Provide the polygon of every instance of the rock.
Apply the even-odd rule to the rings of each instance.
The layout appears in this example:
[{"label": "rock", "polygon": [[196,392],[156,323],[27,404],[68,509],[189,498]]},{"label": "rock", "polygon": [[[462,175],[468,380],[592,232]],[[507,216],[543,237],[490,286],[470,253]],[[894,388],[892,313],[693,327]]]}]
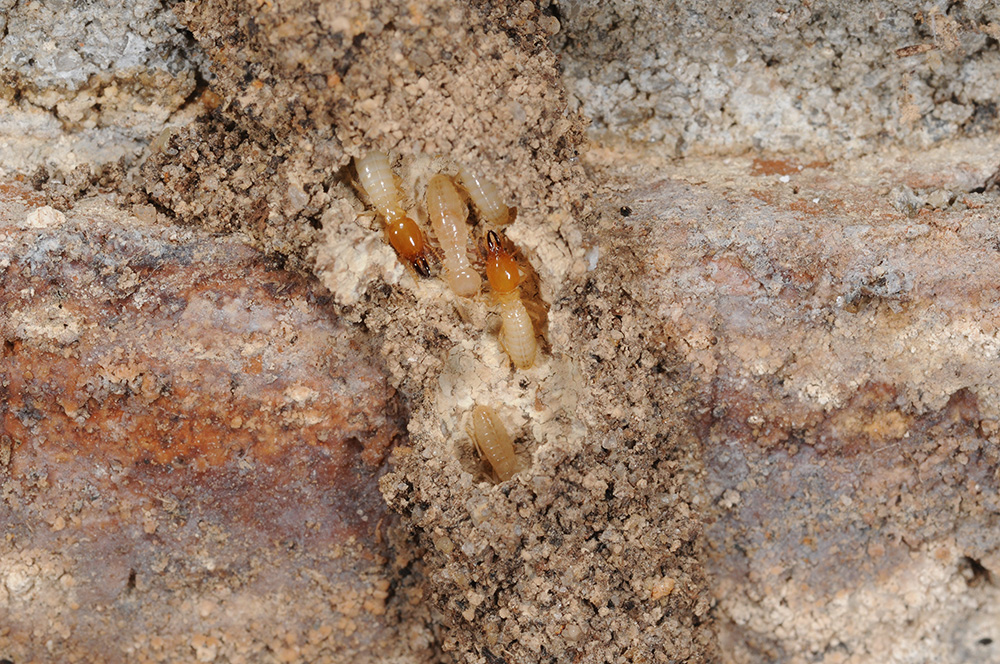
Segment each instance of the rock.
[{"label": "rock", "polygon": [[[0,203],[0,301],[5,306],[0,321],[0,425],[8,454],[0,472],[0,519],[7,535],[0,547],[0,575],[8,596],[1,608],[0,655],[18,662],[37,658],[182,661],[186,659],[252,661],[279,642],[307,661],[381,661],[398,623],[395,606],[386,607],[386,512],[376,487],[388,448],[405,437],[405,412],[361,331],[337,318],[315,281],[291,275],[239,242],[138,220],[98,199],[62,213],[43,206],[17,185],[5,185]],[[317,624],[333,627],[313,639]]]},{"label": "rock", "polygon": [[126,156],[129,160],[139,155],[150,136],[160,132],[167,120],[179,121],[178,110],[195,96],[203,58],[172,12],[157,1],[78,3],[66,1],[20,2],[5,0],[0,4],[0,68],[5,82],[0,91],[0,152],[5,156],[0,168],[8,172],[31,172],[42,166],[68,171],[83,163],[98,168]]},{"label": "rock", "polygon": [[819,152],[829,157],[863,154],[895,143],[918,149],[938,141],[970,134],[991,134],[997,129],[997,59],[991,45],[997,34],[1000,11],[994,3],[973,2],[945,10],[920,8],[901,0],[880,0],[861,7],[831,0],[802,4],[777,1],[658,3],[641,0],[582,0],[559,5],[561,29],[554,41],[563,58],[567,86],[577,107],[604,133],[663,144],[676,155],[737,154],[750,150]]},{"label": "rock", "polygon": [[635,190],[626,230],[643,239],[638,258],[649,270],[647,295],[662,332],[695,371],[705,415],[689,420],[704,444],[707,564],[714,583],[723,640],[732,662],[807,661],[843,653],[896,661],[909,656],[943,662],[987,661],[992,632],[983,628],[979,617],[999,600],[994,587],[984,581],[1000,566],[1000,539],[992,523],[1000,504],[1000,441],[995,423],[1000,415],[1000,393],[994,364],[998,346],[997,200],[959,194],[950,209],[900,210],[887,182],[911,189],[971,191],[991,172],[1000,143],[969,140],[890,160],[881,155],[797,171],[786,180],[761,172],[752,158],[693,160],[671,164],[671,176]]},{"label": "rock", "polygon": [[[179,67],[140,80],[155,100],[147,133],[120,143],[99,132],[133,120],[111,86],[92,104],[89,88],[54,110],[65,126],[39,116],[0,125],[12,168],[39,190],[13,237],[48,238],[81,258],[45,268],[55,281],[15,268],[44,298],[19,290],[6,361],[17,409],[9,424],[38,445],[0,435],[5,508],[19,523],[0,573],[0,606],[29,607],[14,632],[18,659],[43,639],[22,625],[46,625],[51,646],[69,654],[110,623],[79,610],[93,598],[131,634],[164,632],[123,647],[144,657],[183,660],[556,662],[921,660],[972,662],[996,660],[996,452],[995,318],[997,9],[978,0],[918,11],[894,0],[847,8],[841,3],[693,3],[684,7],[635,2],[264,1],[177,2],[153,17],[162,53],[176,53]],[[465,164],[494,182],[517,214],[503,234],[516,253],[541,350],[537,367],[513,372],[500,346],[491,298],[457,300],[437,278],[419,279],[398,262],[354,182],[351,159],[372,148],[390,151],[406,207],[426,229],[423,192],[429,177]],[[176,328],[160,327],[174,300],[161,292],[162,309],[141,315],[134,296],[200,264],[226,284],[264,260],[232,241],[241,237],[282,267],[260,283],[299,284],[286,291],[212,292],[184,301],[194,320],[256,321],[231,305],[253,295],[294,320],[305,311],[336,311],[313,328],[353,335],[356,359],[395,389],[407,407],[380,424],[350,416],[392,409],[392,394],[324,409],[315,416],[350,421],[361,449],[333,458],[307,415],[330,392],[300,374],[310,367],[239,363],[248,344],[199,332],[179,345]],[[465,432],[474,404],[493,405],[513,437],[520,469],[509,482],[491,483]],[[115,413],[172,398],[198,414],[186,447],[153,430],[136,437]],[[101,301],[57,299],[69,273],[121,310],[130,327],[176,341],[134,356],[115,353],[119,324]],[[166,252],[160,262],[105,264],[92,238],[117,246],[209,247],[198,256]],[[86,227],[69,203],[102,190],[141,220],[102,207],[119,225]],[[257,357],[298,357],[303,341],[282,327],[263,329]],[[382,516],[367,458],[379,459],[389,439],[403,435],[380,483],[382,496],[398,517]],[[348,465],[360,469],[352,500],[365,512],[352,521],[330,488]],[[81,348],[103,349],[100,378],[80,385]],[[294,444],[251,435],[262,410]],[[58,52],[52,66],[65,73],[90,66],[87,54]],[[30,80],[15,74],[5,100],[34,95]],[[39,384],[62,399],[32,411]],[[46,358],[25,374],[9,352]],[[88,567],[73,556],[83,545],[102,548]],[[337,527],[296,529],[306,512]],[[110,66],[95,85],[133,74]],[[193,227],[231,238],[196,241]],[[580,110],[595,122],[588,142]],[[39,2],[12,8],[38,16]],[[221,615],[252,615],[227,627]]]}]

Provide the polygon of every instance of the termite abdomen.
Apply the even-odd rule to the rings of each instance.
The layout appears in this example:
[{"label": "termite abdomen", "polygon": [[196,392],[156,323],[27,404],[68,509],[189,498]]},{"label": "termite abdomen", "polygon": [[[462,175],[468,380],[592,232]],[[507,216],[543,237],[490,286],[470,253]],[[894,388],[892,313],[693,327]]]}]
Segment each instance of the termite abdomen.
[{"label": "termite abdomen", "polygon": [[468,209],[449,178],[442,175],[436,175],[431,179],[426,191],[427,211],[434,231],[444,255],[443,264],[445,279],[456,294],[466,297],[473,297],[480,290],[481,280],[479,275],[472,267],[467,255],[468,229],[467,223]]},{"label": "termite abdomen", "polygon": [[360,184],[379,214],[389,222],[404,214],[399,204],[399,194],[388,157],[385,153],[377,151],[371,151],[363,158],[355,162]]},{"label": "termite abdomen", "polygon": [[482,218],[494,224],[501,225],[510,221],[510,210],[502,201],[495,185],[487,180],[476,175],[469,169],[463,166],[459,166],[458,173],[462,184],[468,193]]}]

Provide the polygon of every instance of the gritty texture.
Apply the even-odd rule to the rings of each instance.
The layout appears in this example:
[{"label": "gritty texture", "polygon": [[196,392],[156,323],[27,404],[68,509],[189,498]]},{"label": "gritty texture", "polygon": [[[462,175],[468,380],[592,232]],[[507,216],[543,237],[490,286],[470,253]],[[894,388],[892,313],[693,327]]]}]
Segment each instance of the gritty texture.
[{"label": "gritty texture", "polygon": [[[399,449],[393,471],[381,480],[389,505],[402,512],[423,554],[421,568],[444,623],[454,625],[444,641],[471,662],[597,662],[712,661],[714,654],[699,546],[698,498],[689,491],[701,473],[685,403],[691,384],[633,292],[621,284],[635,281],[635,237],[607,234],[615,239],[589,249],[607,256],[596,269],[569,277],[549,319],[550,354],[531,370],[511,374],[493,343],[464,338],[463,329],[448,331],[455,343],[429,403],[416,409],[409,425],[415,450]],[[523,469],[510,481],[496,486],[486,480],[481,466],[469,462],[471,443],[462,431],[463,417],[475,402],[506,404],[499,412],[510,424]],[[618,399],[603,398],[613,390]]]},{"label": "gritty texture", "polygon": [[[403,436],[399,399],[359,331],[329,316],[328,300],[313,284],[275,268],[245,244],[144,222],[97,202],[63,214],[8,184],[0,193],[0,341],[0,518],[6,534],[0,552],[0,655],[14,661],[97,659],[104,661],[388,661],[384,643],[398,639],[396,605],[386,606],[393,585],[384,570],[387,548],[380,525],[387,517],[375,485],[389,446]],[[422,649],[416,628],[414,642],[403,650],[412,659]],[[408,594],[405,584],[396,589],[397,603]]]},{"label": "gritty texture", "polygon": [[146,145],[185,103],[196,95],[203,59],[172,13],[160,0],[78,2],[51,0],[43,2],[0,0],[0,148],[2,172],[31,172],[40,167],[70,171],[80,164],[99,165],[138,157]]},{"label": "gritty texture", "polygon": [[752,2],[671,2],[635,0],[571,0],[556,3],[563,25],[555,40],[563,58],[566,81],[576,106],[593,121],[594,131],[635,140],[662,142],[676,154],[739,153],[749,149],[803,150],[832,157],[863,153],[891,142],[919,148],[947,138],[996,132],[998,125],[1000,8],[993,2],[917,3],[902,0],[850,3],[827,0],[807,3],[779,0]]},{"label": "gritty texture", "polygon": [[528,3],[509,11],[444,2],[311,2],[262,3],[227,1],[182,3],[174,9],[210,57],[215,80],[211,88],[226,100],[219,112],[191,124],[153,147],[135,184],[137,197],[147,197],[182,220],[217,230],[243,229],[265,251],[288,257],[292,266],[301,267],[306,248],[316,241],[324,211],[344,200],[357,201],[349,160],[375,148],[398,155],[440,156],[472,165],[503,188],[514,203],[533,208],[549,204],[550,189],[567,189],[575,170],[570,163],[582,139],[580,118],[568,113],[553,54],[545,48],[538,10]]},{"label": "gritty texture", "polygon": [[[531,4],[456,6],[450,3],[321,6],[313,2],[267,4],[223,2],[179,4],[175,9],[212,60],[213,88],[223,100],[216,112],[154,144],[131,189],[132,201],[147,199],[183,222],[222,232],[245,231],[254,244],[296,268],[311,267],[330,289],[344,316],[367,327],[384,358],[393,386],[413,397],[408,429],[412,443],[384,485],[410,539],[392,563],[397,573],[420,579],[431,602],[409,616],[417,626],[429,620],[443,627],[441,646],[460,660],[497,656],[525,662],[585,653],[589,661],[626,662],[646,650],[665,660],[703,661],[712,651],[706,584],[698,553],[698,526],[687,485],[699,470],[681,423],[667,433],[638,386],[629,412],[619,412],[589,389],[580,356],[568,350],[582,338],[575,307],[601,307],[599,295],[584,296],[588,252],[600,251],[579,229],[592,187],[575,160],[582,137],[580,119],[567,112],[555,65],[543,39],[558,26]],[[378,225],[359,198],[348,160],[371,148],[391,151],[408,208],[421,200],[430,176],[463,163],[495,182],[519,215],[504,231],[526,275],[523,293],[543,338],[543,356],[527,375],[513,374],[499,342],[491,295],[458,302],[439,279],[416,281],[384,244]],[[506,404],[504,414],[517,428],[524,465],[533,469],[499,512],[521,514],[521,521],[495,526],[505,539],[502,551],[487,546],[482,521],[500,489],[486,482],[463,429],[474,401]],[[618,331],[607,328],[596,342],[605,355],[619,344]],[[611,460],[616,476],[588,475],[588,468]],[[555,472],[566,463],[580,469],[564,479]],[[440,546],[441,534],[467,548]],[[585,562],[576,561],[581,545],[593,552]],[[417,204],[415,215],[426,228],[426,212]],[[486,577],[478,573],[486,562],[497,568]],[[488,620],[488,643],[476,615]],[[637,357],[642,355],[640,337],[631,337]],[[645,357],[654,365],[666,346]],[[472,584],[455,580],[476,570]],[[302,48],[286,48],[290,34]],[[581,407],[594,415],[581,421]]]},{"label": "gritty texture", "polygon": [[[651,181],[628,196],[632,224],[649,240],[641,259],[653,271],[651,295],[664,336],[678,345],[698,381],[707,414],[699,427],[704,446],[708,562],[719,604],[723,650],[733,662],[813,661],[966,662],[995,661],[997,592],[990,581],[1000,565],[996,518],[1000,505],[998,417],[1000,413],[997,244],[999,203],[996,192],[978,193],[993,168],[1000,142],[964,142],[920,155],[903,152],[837,164],[778,159],[693,160],[675,165],[670,178]],[[653,164],[631,166],[630,179],[658,170]],[[594,155],[595,162],[622,163],[621,155]]]},{"label": "gritty texture", "polygon": [[[406,612],[387,624],[412,638],[395,641],[405,661],[422,661],[429,644],[443,661],[555,661],[571,656],[590,662],[709,661],[714,658],[708,587],[701,560],[698,498],[690,490],[701,472],[691,428],[682,417],[685,387],[650,397],[651,387],[675,353],[665,342],[646,349],[649,316],[617,282],[638,277],[626,259],[597,264],[602,251],[633,255],[637,237],[620,237],[603,248],[580,224],[600,213],[590,204],[594,189],[577,160],[584,123],[570,111],[547,40],[559,22],[530,3],[455,5],[451,3],[179,3],[173,9],[211,59],[216,108],[185,127],[159,132],[136,168],[125,164],[119,174],[82,169],[32,180],[52,201],[67,205],[102,179],[138,209],[218,233],[238,232],[280,265],[314,272],[329,290],[343,320],[363,325],[386,367],[390,384],[409,399],[408,440],[381,488],[402,519],[385,530],[394,547],[384,571]],[[360,197],[349,160],[372,148],[390,151],[407,207],[426,229],[422,197],[431,175],[465,164],[496,184],[506,203],[518,210],[503,239],[524,272],[522,294],[542,342],[537,364],[527,372],[513,372],[499,341],[492,294],[458,301],[438,278],[416,280],[385,244],[379,224]],[[514,436],[521,471],[507,487],[490,484],[465,432],[473,403],[496,404]],[[375,621],[358,630],[363,643],[389,638]],[[628,398],[608,400],[604,392],[617,384],[630,384]],[[481,244],[487,223],[477,225],[472,243]],[[333,658],[351,662],[347,649]]]},{"label": "gritty texture", "polygon": [[[25,143],[13,145],[17,169],[55,209],[17,217],[19,232],[53,232],[79,197],[109,191],[132,215],[120,222],[131,229],[186,235],[193,228],[242,239],[268,256],[268,265],[313,276],[329,291],[324,329],[363,330],[361,348],[406,403],[406,441],[381,479],[380,492],[397,516],[372,529],[374,491],[369,480],[355,498],[367,511],[352,522],[352,545],[329,501],[313,506],[317,527],[261,550],[264,534],[224,519],[219,485],[245,515],[261,509],[258,493],[288,492],[269,515],[314,494],[313,475],[289,485],[281,464],[261,461],[245,495],[227,440],[249,451],[241,458],[268,458],[274,441],[222,433],[175,456],[160,438],[117,450],[111,469],[99,473],[71,454],[45,460],[53,475],[74,471],[65,505],[88,505],[96,487],[117,481],[121,496],[195,476],[187,492],[151,504],[164,514],[129,531],[108,557],[134,626],[162,615],[158,570],[177,569],[172,637],[135,643],[142,657],[356,661],[352,648],[402,662],[997,662],[997,6],[981,1],[915,7],[909,3],[316,1],[314,0],[177,2],[150,15],[181,59],[163,93],[195,83],[181,105],[114,161],[80,140],[123,111],[114,103],[89,105],[44,142],[81,146],[45,172]],[[423,279],[398,260],[358,186],[350,161],[372,148],[389,152],[405,208],[426,231],[425,186],[462,164],[497,183],[513,223],[502,229],[524,275],[523,297],[539,336],[540,354],[534,367],[514,372],[499,340],[494,294],[457,299],[438,277],[439,258],[431,236],[433,278]],[[100,504],[101,519],[80,522],[38,502],[58,485],[44,477],[13,483],[7,508],[35,539],[4,568],[3,593],[31,598],[34,623],[59,627],[57,647],[86,647],[69,622],[85,604],[53,580],[90,568],[59,543],[59,533],[92,531],[134,513],[140,498]],[[466,432],[476,404],[495,407],[514,439],[517,472],[494,485]],[[193,638],[188,622],[202,595],[223,602],[202,569],[225,569],[241,610],[256,616]],[[327,449],[308,421],[309,392],[255,391],[301,452]],[[46,309],[18,319],[19,334],[43,332],[60,367],[65,345],[94,332]],[[47,450],[71,429],[79,394],[105,385],[54,382],[68,396],[45,412],[61,430],[44,430]],[[389,430],[367,428],[380,456],[399,435],[392,399],[384,402]],[[145,396],[117,372],[96,404]],[[222,273],[247,265],[237,249],[206,255]],[[0,466],[15,468],[32,457],[0,437]],[[474,215],[470,251],[481,268],[482,242],[490,224]],[[311,628],[280,633],[291,603]],[[174,356],[179,371],[194,372],[199,352]],[[290,353],[285,330],[260,352]],[[29,378],[5,345],[5,359],[22,386]],[[253,365],[229,371],[232,381],[254,383]],[[154,568],[146,539],[164,538]],[[1,136],[9,142],[25,125],[8,123]],[[34,12],[44,3],[14,4],[13,12]]]},{"label": "gritty texture", "polygon": [[[700,472],[690,428],[668,408],[686,393],[680,386],[661,402],[647,396],[659,373],[647,374],[672,354],[666,343],[646,350],[642,307],[615,286],[630,273],[627,248],[598,271],[591,258],[613,250],[584,232],[580,220],[599,214],[589,203],[594,188],[576,164],[548,161],[573,152],[550,151],[553,143],[579,140],[576,134],[537,134],[530,124],[521,137],[490,132],[476,123],[455,140],[475,144],[487,158],[473,162],[491,177],[490,162],[505,164],[496,180],[506,199],[518,207],[517,220],[503,230],[525,276],[522,294],[543,342],[535,367],[514,372],[498,340],[493,294],[457,299],[441,279],[417,279],[383,243],[376,223],[353,195],[326,208],[314,257],[316,271],[350,319],[362,321],[379,342],[395,386],[414,397],[409,423],[410,445],[394,456],[394,470],[381,481],[389,505],[402,514],[414,553],[406,557],[407,568],[425,580],[430,617],[445,628],[441,647],[459,662],[545,662],[576,658],[586,662],[707,661],[714,653],[705,578],[699,559],[699,525],[689,484]],[[508,483],[493,485],[466,432],[471,411],[476,403],[496,407],[514,437],[521,471]],[[453,173],[458,154],[403,154],[394,164],[403,191],[413,196],[416,218],[427,227],[422,201],[428,181],[438,171]],[[447,106],[411,130],[415,136],[450,137],[446,118],[456,114]],[[543,79],[526,91],[542,111],[562,99]],[[466,100],[491,79],[474,72],[451,84],[469,88],[451,100]],[[601,397],[615,383],[631,386],[625,401]],[[473,229],[474,244],[481,248],[488,223]],[[588,377],[604,361],[610,363],[596,384]],[[615,240],[626,247],[637,239],[629,236]],[[438,104],[434,86],[424,98]]]}]

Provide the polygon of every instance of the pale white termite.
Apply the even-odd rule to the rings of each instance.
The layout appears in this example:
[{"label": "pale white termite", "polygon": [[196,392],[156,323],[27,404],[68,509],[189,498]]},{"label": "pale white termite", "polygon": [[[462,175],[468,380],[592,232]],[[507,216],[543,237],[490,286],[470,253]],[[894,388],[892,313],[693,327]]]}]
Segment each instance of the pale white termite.
[{"label": "pale white termite", "polygon": [[406,215],[399,202],[399,192],[396,186],[390,163],[386,154],[378,151],[371,151],[363,159],[355,161],[360,183],[376,210],[385,219],[385,231],[388,240],[401,258],[409,262],[420,275],[429,276],[429,268],[425,255],[425,245],[422,233],[415,221]]},{"label": "pale white termite", "polygon": [[471,170],[464,166],[459,166],[458,173],[461,182],[484,220],[499,225],[506,224],[510,219],[509,209],[502,201],[497,189],[493,183],[474,174]]},{"label": "pale white termite", "polygon": [[527,369],[533,364],[537,347],[532,322],[521,300],[519,291],[520,275],[516,262],[503,247],[496,232],[491,230],[487,234],[487,247],[488,257],[486,267],[487,277],[499,308],[502,321],[501,342],[515,366],[520,369]]},{"label": "pale white termite", "polygon": [[468,215],[468,208],[449,178],[443,175],[436,175],[429,182],[426,193],[427,211],[431,221],[431,225],[441,247],[444,257],[442,261],[445,279],[453,291],[459,296],[472,297],[480,291],[481,279],[479,275],[472,267],[467,254],[468,226],[466,222]]},{"label": "pale white termite", "polygon": [[515,472],[516,458],[511,439],[497,413],[490,407],[478,405],[473,408],[471,426],[469,432],[477,451],[489,464],[497,481],[505,481],[511,478]]}]

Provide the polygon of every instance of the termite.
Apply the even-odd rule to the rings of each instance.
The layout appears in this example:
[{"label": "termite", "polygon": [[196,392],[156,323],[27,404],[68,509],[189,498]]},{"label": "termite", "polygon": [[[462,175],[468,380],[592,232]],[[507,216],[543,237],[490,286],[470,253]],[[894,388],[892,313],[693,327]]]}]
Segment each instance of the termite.
[{"label": "termite", "polygon": [[509,208],[503,203],[497,190],[493,183],[477,176],[465,166],[459,166],[458,173],[460,181],[468,193],[483,219],[497,225],[503,225],[510,221]]},{"label": "termite", "polygon": [[502,320],[501,343],[516,367],[520,369],[529,368],[533,363],[536,353],[536,342],[532,322],[520,298],[519,286],[520,276],[516,261],[503,247],[496,232],[491,230],[487,233],[487,249],[488,255],[486,267],[487,277],[500,310]]},{"label": "termite", "polygon": [[449,178],[443,175],[436,175],[429,182],[426,193],[427,211],[431,221],[432,228],[441,246],[445,279],[453,291],[459,296],[472,297],[480,291],[481,277],[472,267],[467,254],[468,228],[466,221],[468,216],[468,208]]},{"label": "termite", "polygon": [[425,255],[425,245],[423,236],[419,227],[414,220],[407,216],[400,205],[399,194],[387,155],[378,151],[372,151],[356,163],[360,184],[376,209],[385,221],[385,230],[388,241],[402,259],[410,263],[417,272],[423,276],[429,276],[430,272]]},{"label": "termite", "polygon": [[485,459],[493,470],[494,478],[498,481],[505,481],[511,478],[515,472],[516,458],[511,439],[497,413],[490,407],[478,405],[473,408],[471,426],[469,432],[475,447],[480,456]]}]

